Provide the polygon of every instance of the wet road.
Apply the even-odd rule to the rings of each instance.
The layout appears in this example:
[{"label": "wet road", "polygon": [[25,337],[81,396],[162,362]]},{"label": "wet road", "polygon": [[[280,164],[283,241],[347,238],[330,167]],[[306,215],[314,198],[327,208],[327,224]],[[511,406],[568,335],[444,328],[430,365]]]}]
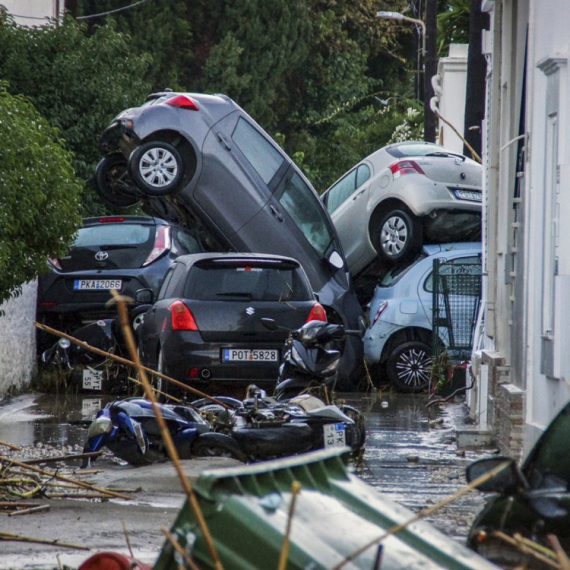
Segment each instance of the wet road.
[{"label": "wet road", "polygon": [[[367,439],[363,466],[359,472],[363,479],[394,500],[416,512],[423,508],[431,506],[451,495],[465,484],[464,471],[466,465],[491,450],[466,451],[464,457],[458,455],[455,439],[455,428],[465,422],[466,410],[461,403],[446,404],[438,408],[426,408],[426,396],[389,393],[360,394],[341,394],[347,402],[359,408],[366,415]],[[38,455],[43,444],[63,449],[67,452],[77,452],[82,449],[85,437],[85,423],[92,418],[97,410],[114,397],[67,394],[53,395],[25,395],[0,403],[0,439],[20,446],[39,445]],[[434,514],[429,520],[451,537],[463,542],[473,517],[483,506],[483,497],[476,493],[471,493]]]}]

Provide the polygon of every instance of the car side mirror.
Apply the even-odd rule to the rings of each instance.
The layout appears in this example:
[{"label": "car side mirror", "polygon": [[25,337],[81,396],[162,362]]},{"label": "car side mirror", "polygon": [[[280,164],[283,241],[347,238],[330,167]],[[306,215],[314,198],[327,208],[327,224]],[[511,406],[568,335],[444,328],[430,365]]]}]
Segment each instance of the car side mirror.
[{"label": "car side mirror", "polygon": [[328,258],[328,262],[336,269],[340,269],[344,267],[344,262],[341,256],[337,251],[333,251]]},{"label": "car side mirror", "polygon": [[140,289],[135,292],[135,303],[138,305],[151,305],[154,301],[154,297],[152,289]]},{"label": "car side mirror", "polygon": [[483,492],[494,492],[498,493],[505,492],[511,492],[518,488],[528,489],[528,484],[525,479],[517,464],[512,458],[506,457],[498,457],[494,458],[487,458],[476,461],[466,468],[466,479],[470,483],[482,476],[488,474],[501,465],[506,463],[505,468],[486,481],[476,486],[477,489]]}]

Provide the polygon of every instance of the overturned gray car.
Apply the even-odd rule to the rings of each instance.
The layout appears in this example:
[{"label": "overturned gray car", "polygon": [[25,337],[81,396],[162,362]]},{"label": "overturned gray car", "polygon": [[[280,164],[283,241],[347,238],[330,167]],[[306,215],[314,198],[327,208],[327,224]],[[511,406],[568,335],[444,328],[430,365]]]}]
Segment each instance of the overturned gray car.
[{"label": "overturned gray car", "polygon": [[[314,189],[295,164],[259,125],[231,99],[223,95],[209,95],[167,91],[150,95],[142,106],[122,111],[101,135],[100,149],[104,156],[96,169],[96,188],[101,198],[112,207],[128,207],[140,202],[144,212],[198,229],[213,250],[279,254],[297,259],[303,267],[330,321],[340,323],[351,329],[364,328],[364,317],[355,292],[336,231],[326,210]],[[341,380],[355,378],[363,361],[362,340],[347,339],[339,375]]]}]

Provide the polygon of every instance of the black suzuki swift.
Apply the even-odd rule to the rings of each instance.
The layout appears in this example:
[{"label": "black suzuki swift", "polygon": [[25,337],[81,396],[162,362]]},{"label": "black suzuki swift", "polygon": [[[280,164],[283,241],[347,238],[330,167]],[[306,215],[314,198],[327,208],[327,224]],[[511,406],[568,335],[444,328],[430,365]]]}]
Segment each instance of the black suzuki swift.
[{"label": "black suzuki swift", "polygon": [[[289,329],[297,329],[309,320],[326,320],[325,310],[317,301],[304,271],[296,260],[280,256],[260,254],[213,254],[188,255],[179,257],[167,274],[156,301],[143,316],[143,321],[136,331],[141,361],[147,366],[180,381],[195,385],[200,382],[260,383],[267,382],[274,386],[277,377],[282,348]],[[268,331],[261,322],[262,317],[271,317],[282,327],[275,331]]]},{"label": "black suzuki swift", "polygon": [[[151,95],[142,106],[125,110],[116,117],[102,135],[99,146],[104,156],[96,171],[97,191],[105,201],[116,206],[131,205],[139,201],[145,211],[187,225],[200,224],[223,251],[255,252],[288,256],[297,259],[306,272],[313,289],[326,309],[329,319],[340,322],[350,329],[364,328],[363,313],[352,285],[338,237],[327,212],[311,185],[291,159],[249,115],[227,96],[165,91]],[[351,339],[347,344],[339,372],[341,377],[351,375],[362,364],[363,352],[361,339]]]}]

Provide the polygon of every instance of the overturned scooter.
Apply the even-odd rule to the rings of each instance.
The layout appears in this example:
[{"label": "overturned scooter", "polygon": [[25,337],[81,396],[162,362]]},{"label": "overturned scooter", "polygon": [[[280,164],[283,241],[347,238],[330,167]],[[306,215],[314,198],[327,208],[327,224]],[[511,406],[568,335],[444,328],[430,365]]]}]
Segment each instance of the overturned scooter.
[{"label": "overturned scooter", "polygon": [[[114,401],[98,412],[88,429],[87,438],[84,448],[85,453],[95,452],[106,446],[117,457],[134,466],[141,466],[167,460],[167,453],[151,402],[141,398],[128,398]],[[213,433],[210,426],[193,406],[157,404],[165,421],[180,459],[188,459],[195,456],[205,456],[212,455],[212,449],[216,449],[215,455],[230,457],[243,461],[245,457],[233,439],[223,434]],[[89,464],[86,460],[84,467]]]},{"label": "overturned scooter", "polygon": [[[341,354],[339,350],[329,348],[331,342],[340,342],[349,334],[361,336],[361,331],[346,331],[342,326],[315,321],[310,321],[297,330],[291,331],[287,340],[274,394],[271,398],[263,391],[252,385],[248,390],[248,397],[241,401],[219,395],[216,399],[233,408],[229,410],[203,399],[193,402],[194,407],[212,413],[214,429],[232,437],[250,460],[267,459],[300,453],[322,448],[350,446],[357,455],[365,444],[365,427],[363,417],[356,408],[331,402],[331,389]],[[263,324],[274,331],[279,326],[271,319],[262,319]]]}]

